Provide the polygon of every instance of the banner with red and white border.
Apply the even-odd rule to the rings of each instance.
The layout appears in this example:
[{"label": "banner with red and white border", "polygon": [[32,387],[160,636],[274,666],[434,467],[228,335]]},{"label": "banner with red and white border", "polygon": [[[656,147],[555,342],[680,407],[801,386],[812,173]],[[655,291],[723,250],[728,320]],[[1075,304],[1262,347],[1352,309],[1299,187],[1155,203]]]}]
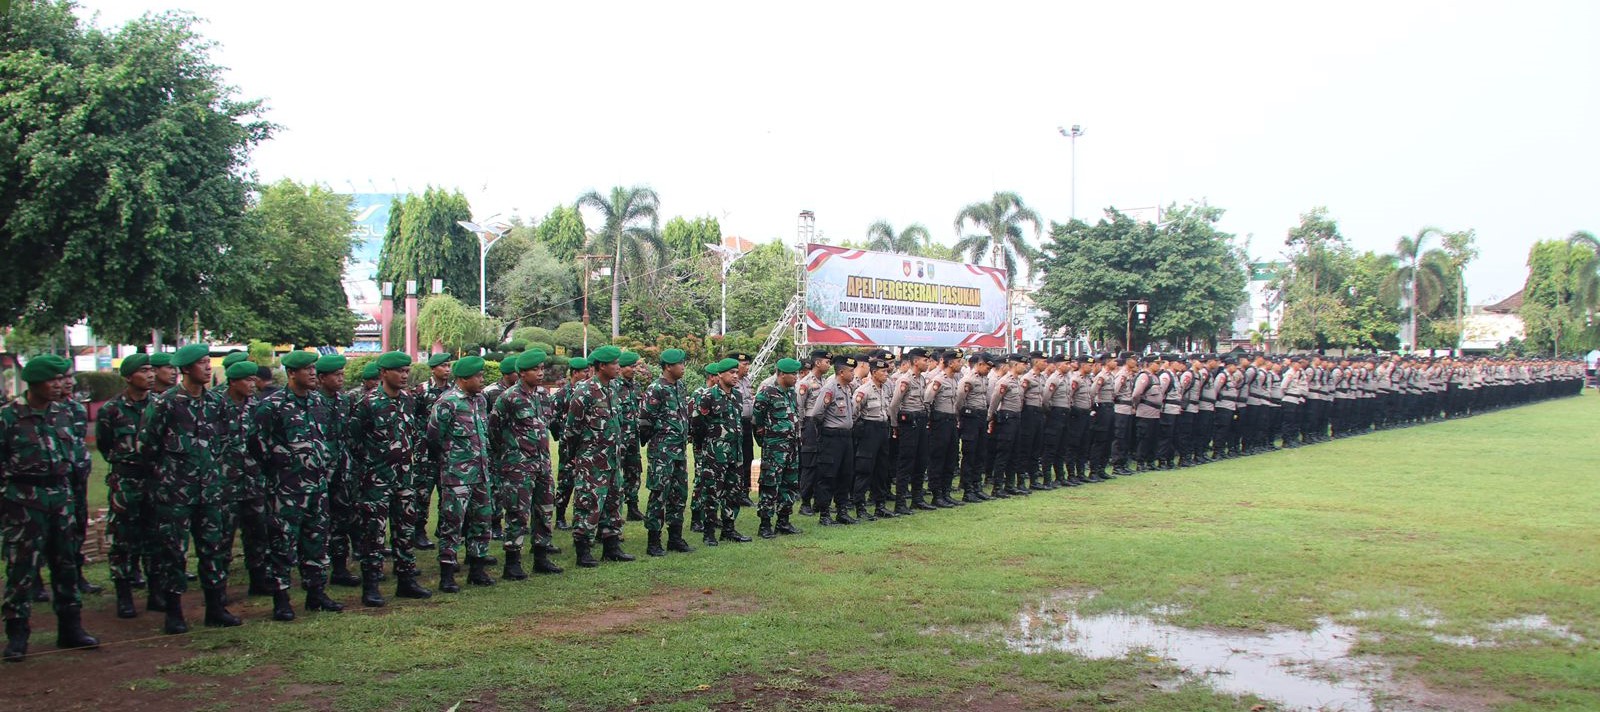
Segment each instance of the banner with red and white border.
[{"label": "banner with red and white border", "polygon": [[993,348],[1005,345],[1006,312],[1006,275],[1003,269],[810,243],[806,254],[807,290],[806,309],[803,316],[808,343],[834,345]]}]

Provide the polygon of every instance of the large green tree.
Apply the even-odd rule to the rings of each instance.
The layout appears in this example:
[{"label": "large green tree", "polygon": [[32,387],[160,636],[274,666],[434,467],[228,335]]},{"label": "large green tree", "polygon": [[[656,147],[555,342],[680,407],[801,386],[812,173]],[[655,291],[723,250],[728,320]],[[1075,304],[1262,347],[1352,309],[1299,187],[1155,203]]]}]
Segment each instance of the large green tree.
[{"label": "large green tree", "polygon": [[1300,216],[1300,223],[1288,231],[1285,242],[1290,249],[1289,262],[1268,287],[1277,293],[1282,306],[1279,343],[1296,348],[1324,348],[1348,344],[1352,337],[1352,317],[1345,299],[1345,279],[1352,266],[1353,255],[1335,220],[1328,216],[1326,207],[1318,207]]},{"label": "large green tree", "polygon": [[598,212],[603,226],[591,236],[588,245],[589,253],[611,255],[611,337],[620,336],[621,298],[624,286],[631,281],[652,279],[655,270],[668,262],[668,254],[659,232],[659,199],[653,190],[645,186],[626,187],[613,187],[607,197],[593,190],[579,197],[576,204],[581,208],[586,207]]},{"label": "large green tree", "polygon": [[1052,328],[1064,327],[1071,332],[1086,332],[1099,339],[1126,341],[1128,300],[1147,300],[1152,318],[1135,335],[1158,338],[1180,346],[1192,341],[1213,342],[1219,332],[1230,324],[1237,308],[1246,301],[1244,255],[1231,236],[1216,229],[1224,210],[1201,204],[1168,209],[1160,226],[1137,221],[1111,208],[1094,226],[1081,221],[1054,225],[1036,264],[1043,273],[1042,285],[1032,298],[1047,313],[1046,325]]},{"label": "large green tree", "polygon": [[398,293],[406,280],[417,279],[419,295],[431,291],[431,279],[442,279],[444,293],[451,294],[476,307],[479,275],[479,250],[478,237],[457,223],[472,220],[470,204],[460,191],[448,191],[430,186],[420,195],[412,194],[392,205],[378,268],[380,280],[394,282]]},{"label": "large green tree", "polygon": [[1528,260],[1529,273],[1523,291],[1523,304],[1519,312],[1524,321],[1526,341],[1543,348],[1547,346],[1552,355],[1586,350],[1600,344],[1600,326],[1594,323],[1593,314],[1600,305],[1600,253],[1586,240],[1574,235],[1576,239],[1539,241],[1531,248]]},{"label": "large green tree", "polygon": [[707,244],[721,244],[723,238],[719,221],[715,218],[708,216],[686,219],[680,216],[675,216],[664,225],[661,231],[661,239],[672,257],[680,259],[697,256],[705,252]]},{"label": "large green tree", "polygon": [[1382,283],[1382,292],[1390,300],[1400,304],[1406,315],[1408,348],[1417,349],[1419,336],[1418,323],[1420,315],[1433,313],[1442,304],[1446,291],[1453,282],[1450,273],[1453,268],[1447,255],[1440,249],[1424,249],[1430,237],[1442,236],[1444,232],[1434,227],[1424,227],[1413,236],[1402,236],[1397,240],[1392,270]]},{"label": "large green tree", "polygon": [[[978,232],[958,238],[954,250],[976,265],[988,257],[992,266],[1003,266],[1007,274],[1008,285],[1015,282],[1019,266],[1028,267],[1036,255],[1034,248],[1028,243],[1023,227],[1029,224],[1036,239],[1041,233],[1042,222],[1037,214],[1025,205],[1019,196],[1012,192],[996,192],[989,201],[970,204],[959,211],[953,224],[958,235],[970,224]],[[993,252],[999,250],[999,259],[995,261]]]},{"label": "large green tree", "polygon": [[85,318],[102,337],[123,342],[143,342],[153,330],[186,325],[228,268],[225,257],[240,241],[251,183],[246,168],[250,150],[271,135],[273,127],[261,119],[260,101],[241,100],[210,59],[211,44],[194,31],[195,17],[180,13],[149,14],[110,30],[79,20],[70,2],[38,0],[16,4],[0,22],[0,263],[11,278],[0,280],[0,325],[24,324],[45,332]]},{"label": "large green tree", "polygon": [[357,319],[347,304],[342,282],[344,264],[351,251],[354,222],[349,198],[320,185],[303,185],[286,179],[263,189],[243,226],[243,246],[226,256],[232,267],[209,300],[201,304],[202,319],[216,331],[238,341],[260,340],[269,342],[309,345],[350,345]]},{"label": "large green tree", "polygon": [[867,249],[922,256],[925,248],[931,245],[931,236],[926,227],[916,222],[898,231],[887,220],[879,220],[869,226],[866,233],[867,241]]},{"label": "large green tree", "polygon": [[501,325],[491,317],[481,316],[475,306],[469,306],[449,294],[434,294],[422,300],[417,317],[418,334],[424,349],[429,349],[434,342],[441,342],[448,351],[459,355],[469,352],[476,353],[476,348],[486,342],[497,342],[501,336]]},{"label": "large green tree", "polygon": [[491,293],[501,318],[514,325],[553,328],[562,322],[571,319],[576,313],[574,300],[581,296],[576,274],[572,265],[558,262],[543,244],[535,244],[522,253],[517,264],[491,285]]},{"label": "large green tree", "polygon": [[581,212],[574,205],[557,205],[534,227],[534,241],[545,245],[555,259],[564,263],[572,263],[581,251],[587,239],[587,233]]}]

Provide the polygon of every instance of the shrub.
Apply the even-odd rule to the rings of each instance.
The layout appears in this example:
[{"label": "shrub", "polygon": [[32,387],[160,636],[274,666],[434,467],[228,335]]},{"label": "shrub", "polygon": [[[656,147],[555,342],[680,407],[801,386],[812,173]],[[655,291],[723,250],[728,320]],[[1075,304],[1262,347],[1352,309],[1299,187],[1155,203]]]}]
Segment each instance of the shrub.
[{"label": "shrub", "polygon": [[111,371],[82,371],[74,374],[75,392],[87,393],[90,401],[106,401],[114,397],[125,389],[127,383],[118,373]]}]

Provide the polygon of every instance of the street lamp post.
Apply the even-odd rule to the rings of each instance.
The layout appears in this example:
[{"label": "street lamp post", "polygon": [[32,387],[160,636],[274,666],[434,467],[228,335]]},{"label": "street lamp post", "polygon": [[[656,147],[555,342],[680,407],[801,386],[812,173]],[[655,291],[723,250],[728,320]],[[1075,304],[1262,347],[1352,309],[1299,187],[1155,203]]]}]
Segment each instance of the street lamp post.
[{"label": "street lamp post", "polygon": [[481,225],[468,221],[456,221],[462,227],[476,234],[480,248],[480,278],[479,282],[480,302],[480,315],[486,314],[486,253],[495,244],[509,231],[510,227],[503,224],[491,224]]},{"label": "street lamp post", "polygon": [[706,247],[720,256],[721,260],[721,322],[720,331],[721,335],[726,336],[727,319],[726,308],[728,275],[733,264],[747,253],[719,244],[705,243]]},{"label": "street lamp post", "polygon": [[1076,220],[1076,202],[1075,185],[1076,163],[1076,138],[1083,135],[1084,131],[1080,125],[1074,124],[1069,129],[1058,126],[1058,132],[1065,137],[1069,138],[1071,142],[1071,210],[1070,215],[1071,219]]}]

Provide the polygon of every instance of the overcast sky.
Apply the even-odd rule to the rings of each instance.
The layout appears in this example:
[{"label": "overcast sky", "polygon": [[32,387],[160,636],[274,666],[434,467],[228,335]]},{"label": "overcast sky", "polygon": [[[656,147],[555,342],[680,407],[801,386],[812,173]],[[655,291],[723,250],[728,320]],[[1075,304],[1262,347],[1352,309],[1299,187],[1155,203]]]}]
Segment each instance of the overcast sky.
[{"label": "overcast sky", "polygon": [[1092,219],[1106,206],[1132,208],[1202,199],[1227,210],[1222,228],[1249,239],[1252,256],[1273,259],[1300,212],[1325,204],[1357,249],[1391,250],[1396,238],[1425,226],[1477,230],[1483,256],[1467,273],[1472,302],[1504,297],[1520,288],[1531,241],[1600,228],[1595,171],[1600,164],[1600,3],[1574,2],[1098,3],[780,3],[242,2],[235,0],[82,0],[104,26],[153,10],[186,9],[208,20],[200,31],[221,44],[215,55],[245,96],[266,98],[281,133],[254,153],[259,176],[319,181],[341,190],[388,192],[438,185],[463,189],[479,217],[500,213],[535,217],[589,189],[643,183],[659,191],[664,218],[710,214],[729,232],[758,241],[793,238],[797,211],[815,210],[818,229],[833,240],[860,239],[872,220],[925,224],[940,241],[953,242],[956,211],[999,190],[1016,191],[1048,220],[1066,220],[1071,210],[1071,149],[1056,127],[1083,125],[1077,148],[1077,214]]}]

